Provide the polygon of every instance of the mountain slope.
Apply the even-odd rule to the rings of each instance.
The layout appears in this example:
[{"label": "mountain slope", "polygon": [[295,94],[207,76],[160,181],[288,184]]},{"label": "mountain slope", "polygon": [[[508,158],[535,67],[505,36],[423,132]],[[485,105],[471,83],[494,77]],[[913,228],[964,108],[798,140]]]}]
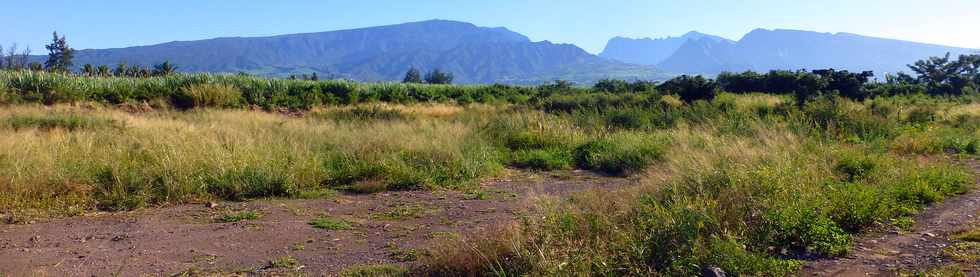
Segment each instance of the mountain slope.
[{"label": "mountain slope", "polygon": [[699,33],[695,31],[691,31],[679,37],[671,37],[655,39],[646,38],[636,39],[621,37],[616,37],[610,40],[603,51],[598,56],[630,63],[648,65],[655,65],[661,62],[673,54],[683,45],[690,40],[696,40],[707,39],[711,41],[719,41],[732,42],[729,40],[721,37]]},{"label": "mountain slope", "polygon": [[690,40],[670,57],[657,65],[670,72],[715,74],[724,71],[742,71],[746,70],[765,71],[776,69],[785,69],[789,70],[829,68],[844,69],[853,71],[872,70],[879,76],[900,71],[908,71],[906,65],[930,56],[941,56],[948,52],[954,55],[970,53],[974,53],[978,50],[864,36],[847,33],[823,33],[793,30],[774,30],[756,29],[746,35],[740,40],[732,44],[702,40]]},{"label": "mountain slope", "polygon": [[[178,65],[182,72],[249,72],[263,75],[280,76],[296,73],[318,72],[323,76],[369,81],[401,80],[406,70],[412,67],[423,69],[440,68],[456,75],[456,81],[462,83],[482,83],[515,80],[534,82],[547,80],[551,76],[569,71],[582,71],[585,67],[599,65],[621,71],[626,68],[631,72],[627,77],[650,79],[662,78],[664,74],[650,67],[641,67],[603,60],[573,45],[531,41],[528,37],[504,28],[479,27],[469,23],[441,20],[337,31],[248,38],[235,37],[192,41],[173,42],[155,45],[113,49],[81,50],[77,52],[75,64],[113,64],[121,62],[132,64],[150,65],[168,60]],[[573,80],[584,82],[595,80]]]}]

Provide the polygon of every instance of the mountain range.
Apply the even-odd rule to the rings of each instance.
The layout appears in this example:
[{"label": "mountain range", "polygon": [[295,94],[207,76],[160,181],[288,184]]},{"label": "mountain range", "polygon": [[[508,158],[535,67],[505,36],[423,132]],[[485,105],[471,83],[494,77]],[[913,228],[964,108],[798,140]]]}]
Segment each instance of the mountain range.
[{"label": "mountain range", "polygon": [[[490,28],[459,21],[431,20],[401,24],[345,30],[260,37],[229,37],[190,41],[177,41],[153,45],[122,48],[77,50],[74,66],[124,63],[148,66],[166,61],[174,62],[182,72],[248,73],[273,77],[317,73],[324,78],[341,78],[362,81],[400,81],[409,68],[424,70],[440,69],[454,74],[456,83],[491,83],[534,84],[558,79],[586,83],[608,78],[626,79],[663,80],[679,74],[701,74],[712,75],[725,71],[755,71],[835,68],[854,71],[873,70],[879,77],[888,72],[908,71],[906,65],[927,57],[951,54],[980,53],[978,50],[842,33],[822,33],[809,31],[755,29],[737,41],[693,31],[678,37],[633,39],[621,37],[612,38],[600,54],[594,55],[572,44],[558,44],[547,41],[533,41],[526,36],[502,27]],[[46,57],[34,56],[34,61],[41,61]]]},{"label": "mountain range", "polygon": [[663,79],[669,76],[651,66],[639,65],[602,58],[588,53],[575,45],[551,43],[547,41],[533,42],[528,37],[501,27],[495,28],[479,27],[469,23],[443,20],[432,20],[403,24],[336,31],[261,37],[233,37],[191,41],[178,41],[154,45],[111,49],[89,49],[77,51],[74,62],[76,66],[84,64],[111,64],[122,63],[148,65],[169,61],[178,65],[178,70],[188,72],[244,72],[268,76],[281,76],[316,72],[321,76],[367,81],[400,81],[407,70],[414,67],[423,70],[440,69],[454,74],[457,83],[537,83],[557,79],[591,82],[606,78],[643,79]]},{"label": "mountain range", "polygon": [[679,37],[653,40],[618,38],[612,39],[600,56],[622,61],[654,66],[669,72],[677,73],[713,75],[725,71],[737,72],[748,70],[759,71],[833,68],[854,71],[872,70],[879,76],[908,70],[907,65],[931,56],[941,56],[947,53],[954,55],[980,53],[977,49],[955,47],[865,36],[848,33],[823,33],[808,31],[777,29],[773,30],[755,29],[737,41],[694,32]]}]

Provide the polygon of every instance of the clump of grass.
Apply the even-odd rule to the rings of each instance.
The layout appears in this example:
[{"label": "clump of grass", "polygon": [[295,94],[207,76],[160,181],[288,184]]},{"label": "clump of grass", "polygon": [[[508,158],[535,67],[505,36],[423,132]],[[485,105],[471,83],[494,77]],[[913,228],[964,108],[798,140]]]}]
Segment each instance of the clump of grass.
[{"label": "clump of grass", "polygon": [[242,99],[242,92],[233,86],[225,84],[212,84],[197,84],[181,89],[171,97],[172,105],[177,108],[184,109],[212,107],[217,108],[228,108],[238,106]]},{"label": "clump of grass", "polygon": [[259,219],[260,215],[257,211],[249,210],[239,212],[227,214],[221,217],[219,221],[227,223],[244,221],[249,220],[254,220]]},{"label": "clump of grass", "polygon": [[569,168],[572,164],[572,156],[570,152],[565,149],[557,148],[551,148],[547,149],[520,150],[513,153],[512,163],[515,167],[547,171],[565,169]]},{"label": "clump of grass", "polygon": [[283,256],[270,260],[268,264],[268,268],[279,269],[297,270],[303,266],[298,260],[293,257],[289,256]]},{"label": "clump of grass", "polygon": [[394,247],[391,251],[389,256],[394,260],[400,262],[410,262],[415,261],[423,254],[418,249]]},{"label": "clump of grass", "polygon": [[594,170],[606,174],[617,176],[624,176],[644,170],[655,161],[662,158],[667,143],[661,138],[632,133],[618,133],[608,137],[591,141],[575,149],[574,156],[575,162],[579,168]]},{"label": "clump of grass", "polygon": [[431,211],[430,209],[420,204],[399,204],[388,209],[384,212],[373,215],[373,217],[377,219],[388,220],[405,220],[413,218],[420,218],[426,213]]},{"label": "clump of grass", "polygon": [[64,113],[54,112],[56,113],[36,114],[17,114],[11,115],[4,119],[3,125],[14,130],[33,129],[48,131],[48,130],[59,129],[70,131],[105,128],[121,128],[123,124],[113,119],[78,114],[76,113]]},{"label": "clump of grass", "polygon": [[980,228],[976,228],[976,229],[969,230],[955,235],[953,238],[957,240],[980,243]]},{"label": "clump of grass", "polygon": [[357,106],[350,108],[343,108],[329,111],[325,113],[317,114],[316,116],[344,122],[362,122],[385,121],[389,121],[408,120],[413,118],[412,115],[401,111],[397,109],[387,108],[377,105],[372,106]]},{"label": "clump of grass", "polygon": [[400,277],[409,275],[409,270],[399,265],[387,264],[379,264],[377,265],[361,265],[349,267],[343,270],[339,275],[345,277]]},{"label": "clump of grass", "polygon": [[352,224],[346,220],[333,218],[329,217],[319,217],[311,220],[308,224],[315,228],[329,230],[349,230],[353,228]]}]

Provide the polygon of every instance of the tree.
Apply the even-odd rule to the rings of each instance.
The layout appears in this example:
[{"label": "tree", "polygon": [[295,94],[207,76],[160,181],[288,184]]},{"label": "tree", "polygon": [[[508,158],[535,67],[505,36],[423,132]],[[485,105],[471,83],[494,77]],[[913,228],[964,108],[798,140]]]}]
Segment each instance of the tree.
[{"label": "tree", "polygon": [[84,64],[81,70],[82,75],[90,77],[95,76],[96,72],[96,71],[95,67],[91,64]]},{"label": "tree", "polygon": [[675,93],[685,102],[690,103],[699,100],[712,100],[716,96],[719,85],[713,80],[705,78],[699,75],[695,76],[682,75],[682,76],[671,79],[659,86],[657,89],[671,93]]},{"label": "tree", "polygon": [[726,91],[736,93],[765,92],[767,91],[765,86],[766,76],[752,71],[746,71],[741,73],[737,73],[723,72],[718,75],[716,79],[720,86]]},{"label": "tree", "polygon": [[793,91],[797,106],[801,107],[805,105],[807,101],[818,96],[827,85],[827,80],[816,74],[811,74],[804,72],[798,72]]},{"label": "tree", "polygon": [[451,73],[444,72],[439,69],[435,69],[425,74],[425,79],[426,83],[433,84],[451,84],[454,78],[453,74]]},{"label": "tree", "polygon": [[150,76],[151,72],[146,68],[142,66],[138,65],[133,65],[126,69],[126,71],[125,75],[130,77],[134,77],[141,78]]},{"label": "tree", "polygon": [[5,69],[5,62],[6,60],[4,50],[2,45],[0,45],[0,70]]},{"label": "tree", "polygon": [[421,77],[421,74],[419,70],[413,67],[407,71],[403,80],[403,83],[422,83],[423,81]]},{"label": "tree", "polygon": [[122,62],[118,64],[114,70],[113,75],[121,77],[126,76],[128,66],[126,63]]},{"label": "tree", "polygon": [[152,72],[152,75],[157,76],[166,76],[172,74],[176,71],[177,67],[169,62],[170,61],[163,61],[165,62],[155,65],[154,64],[154,68]]},{"label": "tree", "polygon": [[604,79],[599,81],[593,85],[593,89],[598,91],[618,93],[626,92],[631,90],[629,83],[623,80],[613,79]]},{"label": "tree", "polygon": [[44,66],[40,63],[34,62],[28,64],[27,68],[32,71],[42,71],[44,70]]},{"label": "tree", "polygon": [[319,78],[316,72],[313,72],[310,78],[311,81],[318,81],[319,79]]},{"label": "tree", "polygon": [[977,66],[980,65],[980,55],[960,55],[956,61],[950,61],[950,54],[948,53],[942,57],[931,57],[927,59],[918,61],[908,67],[917,74],[919,82],[926,84],[930,94],[962,94],[965,88],[977,86]]},{"label": "tree", "polygon": [[45,48],[49,51],[48,58],[44,65],[47,70],[59,72],[65,72],[70,70],[75,50],[69,47],[64,36],[59,37],[57,32],[54,32],[51,44],[46,45]]},{"label": "tree", "polygon": [[814,70],[813,73],[826,80],[827,84],[826,90],[831,91],[837,91],[842,97],[861,101],[871,96],[868,90],[864,86],[874,75],[872,71],[865,71],[861,73],[852,73],[846,70],[823,69],[825,70]]},{"label": "tree", "polygon": [[103,64],[98,66],[96,72],[97,70],[97,75],[101,77],[107,77],[112,75],[112,73],[109,67],[109,66]]},{"label": "tree", "polygon": [[31,51],[29,47],[25,49],[21,52],[18,52],[18,45],[14,42],[7,50],[4,63],[7,69],[16,70],[24,69],[28,67],[28,58]]}]

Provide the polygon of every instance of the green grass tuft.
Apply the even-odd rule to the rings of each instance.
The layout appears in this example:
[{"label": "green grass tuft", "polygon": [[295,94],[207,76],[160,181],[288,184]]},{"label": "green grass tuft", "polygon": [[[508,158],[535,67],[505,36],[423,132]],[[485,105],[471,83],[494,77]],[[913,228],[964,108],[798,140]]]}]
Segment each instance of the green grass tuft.
[{"label": "green grass tuft", "polygon": [[308,224],[318,229],[333,230],[349,230],[353,228],[352,224],[346,220],[327,217],[319,217],[311,220]]}]

